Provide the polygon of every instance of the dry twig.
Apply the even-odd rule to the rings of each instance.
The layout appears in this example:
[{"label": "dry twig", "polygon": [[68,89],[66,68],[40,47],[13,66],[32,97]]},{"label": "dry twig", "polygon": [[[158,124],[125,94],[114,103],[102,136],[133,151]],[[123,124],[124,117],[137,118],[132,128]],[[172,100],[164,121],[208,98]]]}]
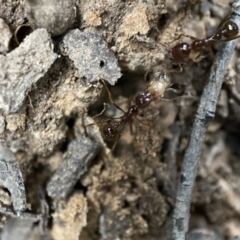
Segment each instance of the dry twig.
[{"label": "dry twig", "polygon": [[[173,230],[172,232],[174,240],[185,240],[185,236],[188,229],[189,215],[192,192],[197,171],[198,161],[200,157],[205,134],[210,122],[214,117],[217,103],[222,84],[224,73],[230,60],[235,48],[237,40],[222,44],[221,49],[216,56],[217,68],[215,72],[215,66],[213,65],[206,85],[203,92],[197,112],[195,118],[193,127],[190,138],[189,145],[186,151],[182,167],[182,171],[180,176],[180,180],[177,191],[176,204],[173,216]],[[231,18],[240,28],[240,9],[238,8],[232,13]],[[240,0],[234,2],[233,8],[240,6]]]}]

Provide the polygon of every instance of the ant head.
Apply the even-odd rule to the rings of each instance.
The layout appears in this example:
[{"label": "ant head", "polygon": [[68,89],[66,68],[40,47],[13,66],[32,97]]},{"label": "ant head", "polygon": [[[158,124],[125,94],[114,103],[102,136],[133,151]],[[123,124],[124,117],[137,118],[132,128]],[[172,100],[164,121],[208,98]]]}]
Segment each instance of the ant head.
[{"label": "ant head", "polygon": [[183,42],[184,43],[180,43],[174,46],[171,50],[171,55],[170,57],[172,61],[177,63],[183,61],[184,58],[188,57],[191,52],[191,48],[190,44]]},{"label": "ant head", "polygon": [[119,135],[118,124],[110,124],[112,123],[104,125],[104,127],[102,129],[102,133],[104,138],[107,140],[112,141],[110,140],[115,140],[118,135]]},{"label": "ant head", "polygon": [[189,56],[189,55],[191,51],[191,46],[187,43],[181,43],[175,46],[175,48],[179,50],[178,51],[182,54],[181,55],[185,57]]},{"label": "ant head", "polygon": [[225,38],[229,38],[237,36],[239,32],[239,29],[236,23],[230,20],[226,21],[223,25],[223,35]]}]

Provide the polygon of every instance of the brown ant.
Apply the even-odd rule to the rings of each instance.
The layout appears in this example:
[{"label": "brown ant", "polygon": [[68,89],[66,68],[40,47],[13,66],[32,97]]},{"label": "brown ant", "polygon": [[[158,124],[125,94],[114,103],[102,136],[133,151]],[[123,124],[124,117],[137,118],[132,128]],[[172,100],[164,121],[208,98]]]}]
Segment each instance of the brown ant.
[{"label": "brown ant", "polygon": [[194,41],[190,44],[186,43],[187,42],[179,43],[171,48],[169,55],[171,60],[174,64],[178,64],[180,68],[180,72],[182,69],[182,65],[187,66],[194,62],[201,60],[202,54],[202,50],[205,48],[209,50],[211,57],[215,60],[214,55],[211,48],[215,43],[222,42],[227,42],[236,39],[240,37],[238,25],[233,21],[228,19],[229,17],[236,8],[234,8],[225,16],[218,26],[216,31],[212,35],[208,36],[204,39],[198,39],[192,36],[184,34],[181,34],[170,43],[172,43],[177,40],[178,40],[182,37],[187,37]]},{"label": "brown ant", "polygon": [[[135,97],[133,104],[128,104],[130,105],[127,111],[125,111],[120,107],[114,103],[112,96],[104,80],[102,80],[103,85],[105,86],[108,93],[109,98],[112,104],[118,109],[124,113],[121,117],[107,119],[103,121],[96,122],[96,123],[109,122],[103,126],[102,130],[102,134],[105,139],[111,141],[116,140],[112,148],[112,152],[114,150],[122,135],[125,127],[126,123],[130,122],[130,129],[131,127],[131,122],[133,118],[137,119],[141,124],[148,125],[139,119],[138,118],[139,110],[145,108],[153,101],[158,99],[162,99],[166,90],[171,90],[176,92],[176,89],[169,88],[171,85],[170,77],[162,71],[153,73],[153,79],[148,85],[145,90],[138,93]],[[119,121],[112,121],[116,119],[119,119]]]}]

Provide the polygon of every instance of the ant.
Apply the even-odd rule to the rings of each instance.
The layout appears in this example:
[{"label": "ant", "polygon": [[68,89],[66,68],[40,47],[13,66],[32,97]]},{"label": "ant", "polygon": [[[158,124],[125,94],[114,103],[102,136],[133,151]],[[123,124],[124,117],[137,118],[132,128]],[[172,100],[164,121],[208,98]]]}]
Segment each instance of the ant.
[{"label": "ant", "polygon": [[[129,103],[129,107],[127,111],[125,111],[120,107],[114,103],[112,96],[104,80],[101,80],[106,89],[111,103],[118,109],[123,112],[122,116],[116,118],[112,118],[97,122],[95,123],[109,122],[103,126],[102,130],[102,134],[105,139],[111,141],[115,141],[113,146],[111,150],[113,152],[123,133],[126,123],[130,122],[130,128],[132,132],[131,120],[134,118],[141,123],[148,126],[146,123],[138,119],[139,110],[147,107],[151,102],[159,99],[163,99],[164,93],[169,90],[176,92],[177,90],[170,88],[171,84],[170,78],[167,74],[162,71],[158,71],[153,73],[153,79],[144,90],[140,92],[136,95],[132,105],[130,100]],[[119,119],[119,121],[112,121],[116,119]]]},{"label": "ant", "polygon": [[185,43],[187,42],[179,43],[171,48],[169,53],[170,59],[174,64],[178,64],[181,72],[182,70],[182,65],[187,66],[194,62],[201,60],[202,54],[202,50],[205,48],[209,50],[211,56],[214,60],[215,68],[216,66],[215,59],[213,54],[212,47],[215,43],[222,42],[227,42],[236,39],[240,37],[238,25],[233,21],[228,19],[232,12],[239,7],[229,10],[229,12],[223,19],[218,26],[216,31],[212,35],[208,36],[204,39],[198,39],[192,36],[185,34],[181,34],[170,43],[180,39],[181,37],[185,37],[189,38],[193,40],[191,44]]}]

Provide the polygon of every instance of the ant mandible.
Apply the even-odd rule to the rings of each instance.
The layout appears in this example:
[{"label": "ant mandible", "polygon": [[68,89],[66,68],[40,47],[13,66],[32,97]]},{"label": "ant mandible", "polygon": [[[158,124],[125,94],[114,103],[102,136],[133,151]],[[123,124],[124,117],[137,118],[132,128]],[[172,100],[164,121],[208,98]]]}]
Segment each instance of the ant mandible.
[{"label": "ant mandible", "polygon": [[[142,121],[137,117],[139,113],[139,109],[143,109],[147,107],[151,102],[158,99],[162,99],[166,90],[170,90],[175,91],[175,89],[170,88],[171,84],[170,77],[166,73],[161,70],[161,71],[154,72],[153,76],[153,80],[149,83],[145,90],[138,93],[135,97],[133,104],[130,105],[127,111],[125,111],[120,107],[114,103],[112,96],[104,80],[101,80],[106,89],[111,103],[118,109],[124,113],[121,117],[113,118],[98,122],[96,123],[109,122],[103,126],[102,130],[102,134],[105,139],[111,141],[115,141],[112,150],[113,152],[122,135],[125,127],[126,123],[131,123],[132,119],[134,118],[144,125],[148,125]],[[119,121],[112,121],[116,119],[119,119]]]},{"label": "ant mandible", "polygon": [[229,17],[235,9],[240,8],[238,7],[231,10],[223,19],[218,26],[216,31],[212,35],[208,36],[204,39],[198,39],[192,36],[184,34],[181,34],[170,43],[180,39],[181,37],[185,37],[189,38],[193,40],[191,44],[185,43],[187,42],[179,43],[171,48],[169,52],[169,56],[171,60],[174,64],[178,64],[182,71],[182,65],[187,66],[194,62],[201,60],[202,52],[204,48],[208,49],[212,58],[215,59],[211,48],[215,43],[231,41],[240,37],[238,25],[236,23],[229,19]]}]

